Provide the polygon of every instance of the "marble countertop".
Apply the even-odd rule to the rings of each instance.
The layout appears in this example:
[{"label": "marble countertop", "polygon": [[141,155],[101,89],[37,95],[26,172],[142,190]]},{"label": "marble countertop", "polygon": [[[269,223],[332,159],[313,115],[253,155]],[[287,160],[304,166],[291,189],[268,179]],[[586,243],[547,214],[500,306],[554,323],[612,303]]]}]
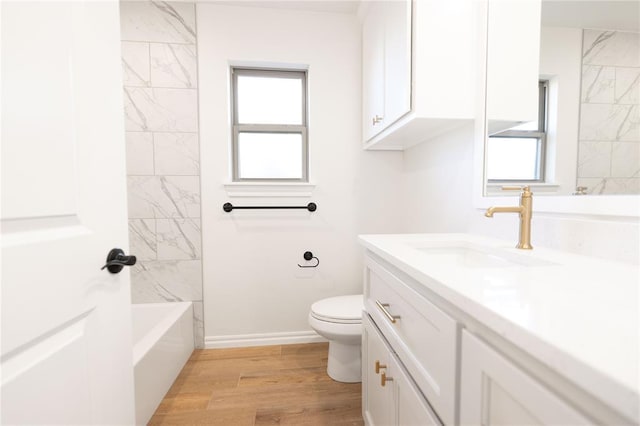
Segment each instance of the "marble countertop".
[{"label": "marble countertop", "polygon": [[638,422],[640,379],[640,340],[639,309],[640,267],[593,258],[550,249],[517,250],[512,242],[465,234],[399,234],[395,235],[363,235],[359,237],[361,245],[403,271],[484,325],[576,384],[596,396],[634,421]]}]

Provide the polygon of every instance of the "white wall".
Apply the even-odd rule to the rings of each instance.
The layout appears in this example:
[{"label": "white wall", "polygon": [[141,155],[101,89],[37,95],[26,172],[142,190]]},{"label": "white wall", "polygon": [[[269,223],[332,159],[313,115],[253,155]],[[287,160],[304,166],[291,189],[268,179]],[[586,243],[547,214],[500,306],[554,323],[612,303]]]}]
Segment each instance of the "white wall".
[{"label": "white wall", "polygon": [[[362,292],[362,254],[356,238],[359,233],[400,232],[403,205],[402,153],[366,152],[361,150],[361,54],[360,25],[353,15],[198,4],[197,10],[200,110],[205,338],[207,346],[268,343],[264,338],[274,338],[272,342],[303,341],[314,336],[307,324],[307,315],[312,302],[325,297]],[[257,61],[302,64],[309,66],[309,76],[311,179],[316,185],[311,197],[293,198],[236,198],[228,196],[223,185],[230,177],[229,61]],[[318,204],[318,211],[245,211],[223,212],[222,205],[227,201],[237,204],[273,204],[302,205],[312,201]],[[317,269],[299,269],[305,250],[311,250],[322,262]]]},{"label": "white wall", "polygon": [[[472,195],[473,179],[473,127],[469,126],[405,151],[405,190],[410,195],[406,203],[408,215],[404,232],[470,232],[517,242],[518,234],[518,217],[514,214],[495,215],[492,219],[484,217],[484,211],[474,208]],[[608,218],[593,216],[534,214],[532,221],[532,245],[540,247],[554,248],[591,256],[631,263],[640,263],[640,225],[637,220]]]}]

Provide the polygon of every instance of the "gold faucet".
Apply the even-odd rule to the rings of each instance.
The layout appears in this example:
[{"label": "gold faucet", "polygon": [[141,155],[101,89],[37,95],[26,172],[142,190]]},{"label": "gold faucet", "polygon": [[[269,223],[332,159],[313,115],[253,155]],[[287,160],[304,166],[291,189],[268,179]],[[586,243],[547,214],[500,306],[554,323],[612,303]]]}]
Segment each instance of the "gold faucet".
[{"label": "gold faucet", "polygon": [[531,229],[532,207],[532,193],[529,186],[521,187],[510,187],[506,186],[501,188],[504,190],[522,190],[520,197],[520,206],[498,207],[489,207],[485,213],[485,216],[490,218],[493,217],[494,213],[518,213],[520,218],[519,233],[519,241],[515,248],[522,249],[533,249],[531,242]]}]

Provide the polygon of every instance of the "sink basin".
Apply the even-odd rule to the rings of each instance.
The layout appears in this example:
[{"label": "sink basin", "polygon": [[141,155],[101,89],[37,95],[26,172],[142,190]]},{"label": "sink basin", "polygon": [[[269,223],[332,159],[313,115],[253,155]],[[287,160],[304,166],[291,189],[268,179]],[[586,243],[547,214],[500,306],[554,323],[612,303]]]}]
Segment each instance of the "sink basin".
[{"label": "sink basin", "polygon": [[455,264],[469,268],[499,268],[519,266],[525,266],[529,267],[554,265],[554,263],[531,256],[531,252],[523,253],[522,255],[498,248],[481,246],[464,242],[451,242],[442,245],[424,246],[419,246],[413,247],[417,250],[428,255],[430,261],[445,264]]}]

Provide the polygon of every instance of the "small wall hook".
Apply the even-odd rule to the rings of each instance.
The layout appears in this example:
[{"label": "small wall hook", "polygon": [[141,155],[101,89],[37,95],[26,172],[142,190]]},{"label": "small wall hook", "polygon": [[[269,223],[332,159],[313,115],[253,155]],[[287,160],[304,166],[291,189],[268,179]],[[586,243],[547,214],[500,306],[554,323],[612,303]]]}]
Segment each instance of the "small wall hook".
[{"label": "small wall hook", "polygon": [[303,265],[297,264],[301,268],[314,268],[318,266],[320,262],[318,258],[314,256],[312,252],[308,251],[307,251],[303,254],[303,258],[308,261],[314,259],[317,261],[315,265]]}]

